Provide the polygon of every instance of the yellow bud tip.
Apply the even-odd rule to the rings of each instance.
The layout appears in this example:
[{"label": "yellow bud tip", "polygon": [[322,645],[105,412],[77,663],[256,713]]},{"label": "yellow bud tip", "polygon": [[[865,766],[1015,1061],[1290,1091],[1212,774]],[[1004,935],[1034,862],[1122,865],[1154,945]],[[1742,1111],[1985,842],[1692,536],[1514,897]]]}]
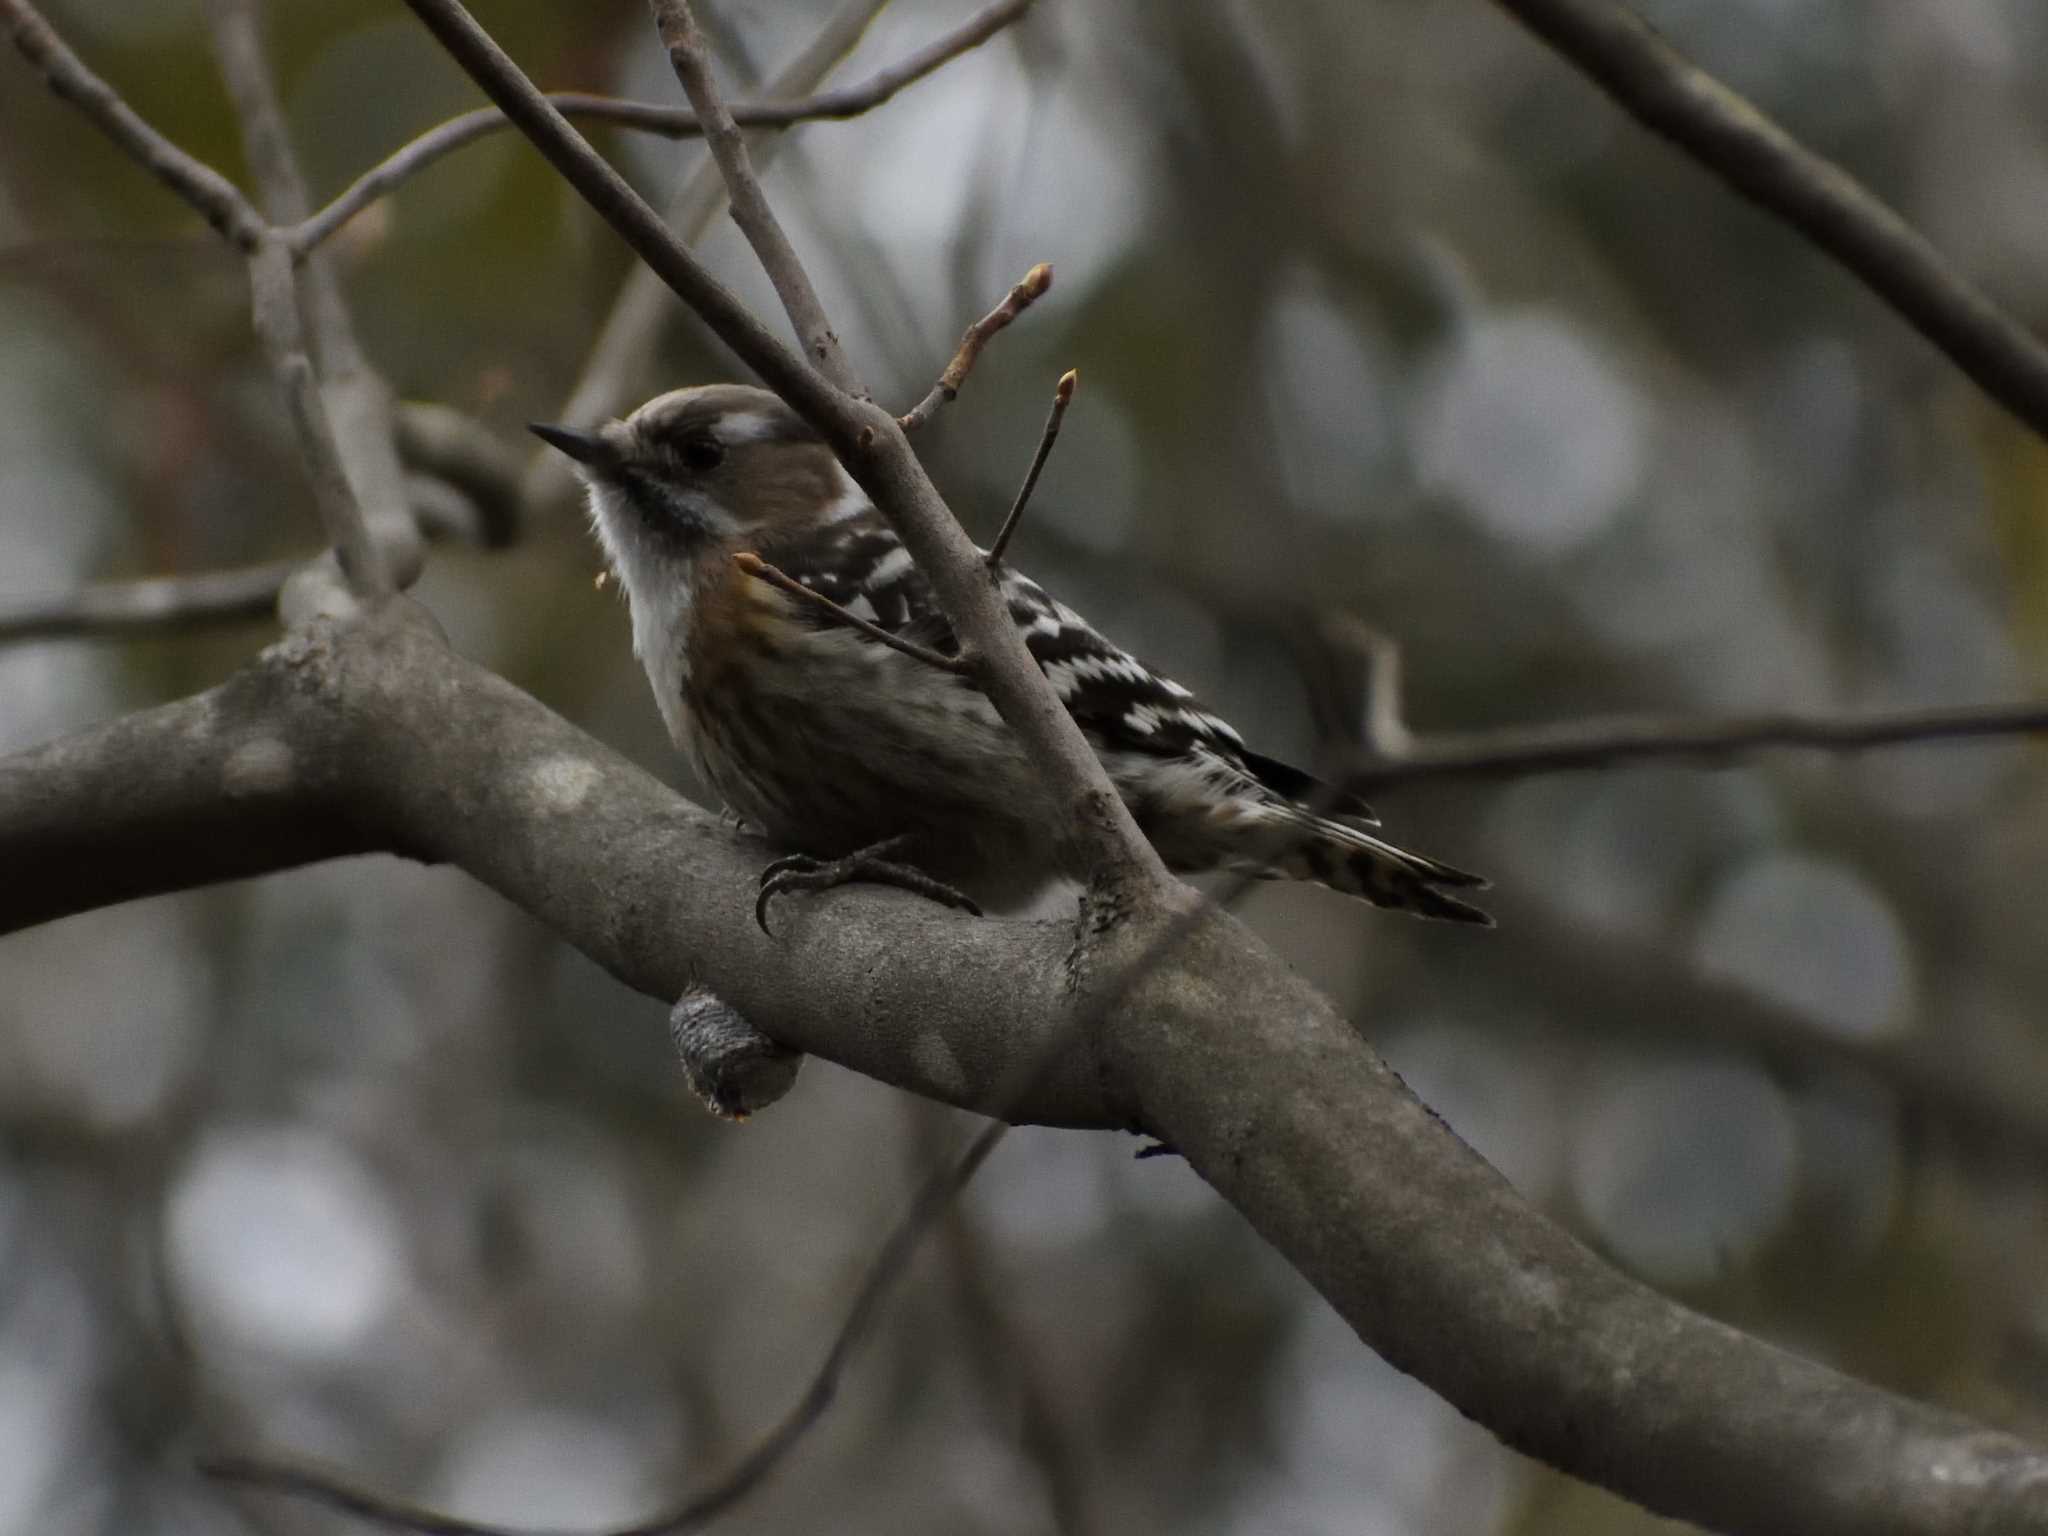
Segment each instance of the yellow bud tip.
[{"label": "yellow bud tip", "polygon": [[733,557],[734,564],[744,573],[757,576],[765,566],[757,555],[743,551],[736,553]]},{"label": "yellow bud tip", "polygon": [[1062,375],[1056,386],[1056,399],[1063,405],[1071,402],[1078,385],[1078,369],[1071,369]]},{"label": "yellow bud tip", "polygon": [[1053,272],[1051,263],[1041,262],[1032,267],[1025,276],[1020,286],[1027,299],[1034,300],[1044,294],[1052,286]]}]

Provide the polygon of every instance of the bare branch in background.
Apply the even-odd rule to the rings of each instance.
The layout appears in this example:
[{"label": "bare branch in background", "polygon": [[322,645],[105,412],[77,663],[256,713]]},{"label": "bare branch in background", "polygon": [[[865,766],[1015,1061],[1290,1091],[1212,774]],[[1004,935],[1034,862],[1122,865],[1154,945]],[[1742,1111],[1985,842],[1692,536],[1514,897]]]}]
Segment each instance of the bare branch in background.
[{"label": "bare branch in background", "polygon": [[2048,1162],[2048,1052],[2034,1049],[1995,1064],[1956,1050],[1948,1010],[1952,999],[1936,994],[1919,1026],[1866,1034],[1847,1034],[1733,979],[1719,976],[1650,939],[1628,936],[1525,902],[1504,925],[1503,942],[1471,956],[1469,974],[1500,986],[1567,1030],[1582,1031],[1591,1019],[1627,1020],[1624,1030],[1600,1033],[1603,1043],[1642,1041],[1683,1053],[1725,1049],[1751,1055],[1782,1077],[1798,1082],[1827,1081],[1874,1086],[1916,1123],[1940,1128],[1944,1143],[2002,1163],[2019,1156]]},{"label": "bare branch in background", "polygon": [[1070,369],[1058,380],[1053,401],[1037,447],[1020,488],[986,555],[986,563],[992,571],[999,565],[1027,507],[1058,436],[1065,414],[1073,399],[1078,383],[1078,371]]},{"label": "bare branch in background", "polygon": [[1752,202],[1777,216],[1841,263],[2039,436],[2048,437],[2048,348],[1952,265],[1897,213],[1838,165],[1808,149],[1749,101],[1689,61],[1632,11],[1610,0],[1495,0],[1646,126],[1670,140]]},{"label": "bare branch in background", "polygon": [[[958,1155],[939,1164],[920,1186],[908,1212],[895,1225],[866,1274],[821,1363],[792,1409],[722,1479],[677,1507],[647,1521],[606,1530],[601,1536],[680,1536],[703,1529],[746,1498],[780,1466],[789,1451],[820,1421],[834,1400],[848,1360],[871,1333],[883,1300],[922,1238],[1007,1133],[1008,1125],[994,1120],[982,1128]],[[530,1536],[515,1528],[465,1520],[385,1498],[307,1467],[243,1457],[219,1457],[202,1463],[203,1474],[236,1485],[289,1494],[384,1527],[428,1536]]]},{"label": "bare branch in background", "polygon": [[[785,128],[809,121],[853,119],[874,109],[959,56],[986,41],[1027,11],[1034,0],[1001,0],[909,56],[861,82],[828,91],[811,90],[823,69],[810,81],[774,80],[765,100],[732,103],[731,115],[741,129]],[[456,149],[512,126],[497,108],[481,108],[430,128],[361,176],[329,203],[285,232],[294,250],[303,254],[317,247],[366,207]],[[555,92],[547,97],[565,117],[586,119],[675,139],[698,137],[702,133],[696,113],[690,109],[573,92]],[[826,24],[830,35],[844,37],[832,50],[832,58],[842,57],[886,0],[864,0],[846,9],[860,18],[851,36],[844,36],[835,19]]]},{"label": "bare branch in background", "polygon": [[[1035,1466],[1045,1489],[1054,1528],[1062,1536],[1098,1536],[1110,1525],[1092,1494],[1093,1457],[1089,1438],[1072,1399],[1074,1385],[1038,1347],[1040,1342],[1008,1295],[988,1226],[958,1197],[945,1210],[939,1234],[953,1296],[972,1354],[973,1371],[1001,1428],[1006,1429],[1012,1391],[1017,1411],[1015,1430],[1020,1452]],[[919,1099],[906,1100],[906,1117],[914,1128],[913,1149],[933,1166],[950,1154],[956,1115]]]},{"label": "bare branch in background", "polygon": [[[221,176],[170,143],[128,108],[111,86],[91,72],[25,0],[0,0],[0,11],[17,46],[41,72],[55,95],[77,106],[112,139],[189,202],[248,257],[253,322],[283,396],[302,453],[324,529],[354,590],[373,601],[395,589],[388,564],[372,536],[348,480],[305,341],[293,257],[249,202]],[[282,144],[263,123],[252,129],[252,156],[264,169],[275,173]]]},{"label": "bare branch in background", "polygon": [[326,536],[335,549],[352,591],[373,602],[395,590],[393,579],[351,488],[303,335],[298,289],[291,255],[281,242],[267,234],[257,245],[249,261],[254,326],[286,405]]},{"label": "bare branch in background", "polygon": [[945,404],[954,400],[987,343],[1049,289],[1054,275],[1050,264],[1041,262],[1033,266],[994,309],[966,329],[957,350],[930,392],[912,409],[897,420],[906,433],[922,426]]},{"label": "bare branch in background", "polygon": [[707,45],[686,0],[651,0],[653,15],[674,70],[699,119],[708,146],[726,185],[731,213],[770,280],[797,335],[806,360],[837,388],[859,399],[866,395],[823,308],[815,287],[759,184],[743,137],[715,82]]},{"label": "bare branch in background", "polygon": [[[298,304],[309,337],[326,416],[353,498],[380,541],[419,543],[419,531],[409,513],[404,474],[396,447],[390,390],[365,359],[333,266],[318,254],[297,267]],[[216,54],[266,213],[276,227],[304,217],[311,201],[295,155],[267,57],[254,0],[208,0],[209,20]],[[289,231],[273,229],[279,243],[290,249]]]},{"label": "bare branch in background", "polygon": [[0,14],[16,47],[43,76],[52,93],[76,107],[155,178],[195,209],[217,232],[244,251],[252,251],[267,228],[265,220],[234,185],[209,166],[177,147],[135,113],[112,87],[85,65],[27,0],[0,0]]},{"label": "bare branch in background", "polygon": [[2048,733],[2048,703],[2021,703],[1846,714],[1780,713],[1720,720],[1624,719],[1483,731],[1420,735],[1395,751],[1367,749],[1348,766],[1348,782],[1362,794],[1387,785],[1428,779],[1509,777],[1610,767],[1618,763],[1675,758],[1705,759],[1716,766],[1732,757],[1761,750],[1797,748],[1849,753],[1931,742],[2003,738]]},{"label": "bare branch in background", "polygon": [[292,572],[305,562],[303,558],[275,561],[233,569],[92,585],[57,597],[0,600],[0,642],[125,634],[267,619],[273,612],[279,591]]},{"label": "bare branch in background", "polygon": [[453,488],[474,507],[479,540],[488,547],[503,547],[515,542],[520,532],[521,464],[519,453],[475,417],[439,402],[404,401],[397,404],[392,421],[400,458],[408,470]]}]

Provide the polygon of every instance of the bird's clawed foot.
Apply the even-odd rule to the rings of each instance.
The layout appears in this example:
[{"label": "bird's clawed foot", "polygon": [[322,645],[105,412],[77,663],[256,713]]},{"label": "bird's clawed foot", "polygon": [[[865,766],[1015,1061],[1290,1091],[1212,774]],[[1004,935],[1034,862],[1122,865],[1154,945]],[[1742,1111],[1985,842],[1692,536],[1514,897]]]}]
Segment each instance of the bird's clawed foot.
[{"label": "bird's clawed foot", "polygon": [[969,897],[899,857],[916,841],[913,833],[884,840],[839,858],[826,860],[799,853],[773,861],[761,874],[755,916],[764,933],[768,932],[767,907],[773,896],[793,892],[821,892],[847,883],[864,882],[889,885],[980,917],[982,911]]}]

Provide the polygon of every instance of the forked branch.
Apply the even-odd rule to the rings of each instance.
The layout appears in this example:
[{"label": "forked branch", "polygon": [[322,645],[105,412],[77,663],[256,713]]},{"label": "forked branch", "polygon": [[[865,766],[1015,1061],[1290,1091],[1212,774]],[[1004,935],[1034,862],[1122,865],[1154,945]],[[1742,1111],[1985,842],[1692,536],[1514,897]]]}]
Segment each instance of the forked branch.
[{"label": "forked branch", "polygon": [[768,202],[752,166],[746,141],[715,81],[707,46],[687,0],[651,0],[652,13],[674,70],[699,119],[705,139],[725,181],[734,218],[770,280],[798,336],[806,359],[839,389],[858,399],[866,393],[851,365],[802,262]]},{"label": "forked branch", "polygon": [[352,593],[376,601],[395,589],[389,566],[373,538],[347,478],[304,333],[297,276],[289,250],[253,205],[226,179],[170,142],[127,106],[112,86],[92,72],[26,0],[0,0],[0,15],[18,49],[39,69],[54,94],[78,107],[106,135],[196,209],[248,259],[253,323],[291,419],[327,538],[335,550]]},{"label": "forked branch", "polygon": [[111,85],[86,66],[27,0],[0,0],[0,15],[15,46],[43,76],[52,93],[76,107],[128,155],[200,214],[216,231],[245,252],[252,250],[267,228],[265,219],[229,180],[170,141],[132,110]]},{"label": "forked branch", "polygon": [[[894,64],[859,83],[784,100],[772,99],[731,104],[731,115],[740,129],[783,128],[810,121],[853,119],[875,109],[953,60],[991,38],[1026,12],[1035,0],[1001,0]],[[300,254],[313,250],[365,208],[455,150],[513,126],[502,111],[490,106],[465,113],[427,130],[363,174],[324,207],[286,232],[291,245]],[[673,139],[697,138],[703,130],[694,109],[575,92],[553,92],[547,98],[566,118],[590,120]]]}]

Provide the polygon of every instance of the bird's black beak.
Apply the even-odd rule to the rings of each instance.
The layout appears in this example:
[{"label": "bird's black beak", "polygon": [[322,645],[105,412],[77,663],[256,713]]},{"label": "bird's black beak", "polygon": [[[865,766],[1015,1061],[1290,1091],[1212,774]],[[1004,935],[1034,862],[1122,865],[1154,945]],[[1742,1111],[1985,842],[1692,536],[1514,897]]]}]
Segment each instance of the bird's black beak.
[{"label": "bird's black beak", "polygon": [[598,432],[545,423],[529,423],[529,430],[543,441],[578,462],[594,466],[608,465],[615,460],[616,454],[608,440]]}]

